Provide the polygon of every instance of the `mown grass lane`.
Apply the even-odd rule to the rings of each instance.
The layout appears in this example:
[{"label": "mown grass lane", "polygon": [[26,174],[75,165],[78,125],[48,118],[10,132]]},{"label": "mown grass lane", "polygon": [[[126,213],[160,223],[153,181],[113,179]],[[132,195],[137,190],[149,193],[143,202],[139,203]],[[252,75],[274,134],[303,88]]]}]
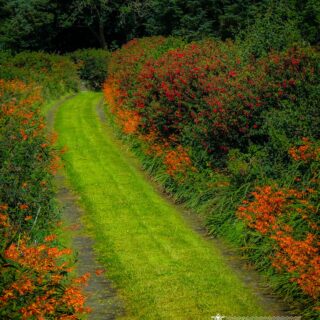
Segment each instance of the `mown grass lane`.
[{"label": "mown grass lane", "polygon": [[81,197],[81,202],[86,212],[85,223],[94,237],[98,255],[108,271],[108,275],[115,283],[126,306],[126,319],[208,319],[218,313],[224,315],[265,315],[255,296],[244,285],[226,264],[217,249],[190,228],[183,219],[177,209],[160,196],[135,165],[136,160],[115,140],[110,130],[100,121],[95,108],[102,97],[100,93],[83,92],[61,105],[57,113],[55,127],[59,134],[59,144],[67,146],[68,150],[64,158],[67,175],[72,186]]}]

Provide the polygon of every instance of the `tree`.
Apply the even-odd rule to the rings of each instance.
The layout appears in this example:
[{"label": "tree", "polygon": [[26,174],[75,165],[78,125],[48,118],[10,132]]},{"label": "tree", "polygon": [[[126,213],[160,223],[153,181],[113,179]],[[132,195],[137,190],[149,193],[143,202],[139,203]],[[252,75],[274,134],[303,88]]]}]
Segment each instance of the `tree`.
[{"label": "tree", "polygon": [[[6,47],[18,51],[27,49],[34,50],[42,49],[52,51],[57,49],[62,51],[89,46],[98,46],[106,48],[114,42],[118,45],[128,41],[134,37],[145,35],[145,20],[150,8],[151,0],[66,0],[62,1],[56,0],[0,0],[0,47]],[[94,41],[90,39],[90,33]]]},{"label": "tree", "polygon": [[[319,0],[166,0],[17,0],[0,0],[0,48],[6,48],[18,51],[27,49],[31,50],[66,51],[89,47],[115,48],[133,38],[151,35],[166,35],[181,36],[189,40],[196,40],[206,37],[215,37],[223,39],[237,37],[242,30],[252,35],[251,42],[258,41],[262,51],[264,44],[273,46],[274,40],[280,41],[275,47],[283,47],[282,42],[286,42],[286,38],[292,36],[296,39],[298,34],[312,44],[319,44],[320,38],[320,9]],[[274,9],[280,8],[282,12],[273,13]]]},{"label": "tree", "polygon": [[119,37],[124,39],[125,43],[135,37],[141,37],[146,35],[146,31],[145,24],[147,18],[150,14],[152,10],[152,0],[127,0],[122,2],[119,11],[119,17],[116,29],[115,31],[118,33]]},{"label": "tree", "polygon": [[47,49],[50,47],[50,43],[55,34],[55,26],[57,5],[55,1],[47,0],[31,0],[27,1],[21,0],[0,0],[0,43],[2,47],[14,48],[18,50],[25,49]]},{"label": "tree", "polygon": [[296,0],[296,12],[300,12],[299,19],[299,25],[302,34],[304,38],[312,44],[320,44],[320,4],[319,0],[312,0],[302,1]]},{"label": "tree", "polygon": [[295,44],[303,43],[303,39],[298,24],[298,13],[295,8],[295,1],[289,0],[269,0],[266,7],[262,6],[258,12],[255,21],[245,29],[238,35],[237,39],[241,44],[242,51],[246,57],[255,57],[255,58],[267,55],[272,50],[281,51]]},{"label": "tree", "polygon": [[114,40],[127,41],[136,36],[144,36],[144,20],[150,9],[151,1],[147,0],[77,0],[71,0],[65,9],[65,13],[61,15],[61,24],[67,27],[74,26],[81,28],[85,27],[89,29],[92,34],[99,42],[102,48],[107,48]]},{"label": "tree", "polygon": [[171,34],[185,37],[189,39],[197,39],[204,37],[212,36],[224,39],[230,37],[234,37],[234,33],[243,27],[247,23],[249,19],[253,20],[252,9],[256,4],[264,0],[191,0],[187,1],[181,0],[152,0],[151,10],[146,23],[146,29],[149,34],[160,34],[167,35]]},{"label": "tree", "polygon": [[62,13],[60,20],[61,25],[65,27],[69,27],[75,25],[79,27],[86,27],[90,30],[93,35],[99,42],[102,48],[107,48],[107,44],[105,32],[107,22],[108,22],[114,10],[115,1],[105,0],[74,0],[70,2],[66,12]]}]

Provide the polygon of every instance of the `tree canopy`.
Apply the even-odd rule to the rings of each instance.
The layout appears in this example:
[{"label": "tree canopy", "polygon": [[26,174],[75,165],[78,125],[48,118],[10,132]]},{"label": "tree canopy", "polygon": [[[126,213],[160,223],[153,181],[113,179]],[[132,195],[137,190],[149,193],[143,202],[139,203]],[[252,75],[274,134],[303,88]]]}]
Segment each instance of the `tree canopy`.
[{"label": "tree canopy", "polygon": [[0,0],[0,48],[11,49],[15,51],[26,50],[69,51],[74,49],[90,47],[115,48],[120,45],[135,37],[155,35],[171,35],[180,36],[189,40],[207,37],[214,37],[223,39],[234,38],[241,30],[252,31],[257,21],[273,20],[273,14],[277,20],[279,15],[273,12],[271,8],[283,7],[288,9],[290,19],[289,24],[295,28],[294,33],[301,34],[302,38],[312,44],[317,44],[320,40],[320,4],[318,0],[188,0],[67,0],[63,1],[55,0]]}]

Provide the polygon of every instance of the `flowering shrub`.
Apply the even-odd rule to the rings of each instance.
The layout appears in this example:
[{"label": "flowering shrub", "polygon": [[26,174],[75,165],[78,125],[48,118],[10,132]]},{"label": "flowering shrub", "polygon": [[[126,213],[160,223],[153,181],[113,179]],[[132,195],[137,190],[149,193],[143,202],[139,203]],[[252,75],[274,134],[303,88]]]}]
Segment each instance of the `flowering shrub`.
[{"label": "flowering shrub", "polygon": [[16,233],[20,231],[12,225],[7,214],[7,205],[1,205],[0,222],[0,233],[1,255],[0,275],[1,279],[0,292],[0,315],[5,318],[8,316],[15,319],[78,319],[81,314],[91,311],[84,305],[85,299],[81,292],[79,285],[85,282],[88,277],[87,274],[79,278],[71,280],[68,277],[71,267],[72,260],[66,257],[71,255],[70,249],[60,249],[54,246],[56,235],[50,235],[45,238],[43,244],[32,244],[24,233],[20,233],[20,238],[18,242],[12,242]]},{"label": "flowering shrub", "polygon": [[311,142],[309,139],[304,137],[302,140],[303,144],[300,144],[302,145],[296,147],[296,146],[289,149],[289,154],[292,158],[293,160],[298,161],[302,161],[306,163],[310,162],[311,161],[318,160],[319,162],[320,151],[320,147]]},{"label": "flowering shrub", "polygon": [[[172,38],[156,37],[150,37],[152,38],[134,39],[127,44],[119,51],[114,52],[109,63],[108,72],[108,77],[104,85],[104,90],[105,96],[113,111],[120,126],[122,126],[127,133],[133,133],[136,131],[138,123],[140,123],[138,113],[134,110],[130,110],[128,107],[132,98],[132,94],[135,89],[135,86],[137,82],[137,77],[146,60],[147,60],[151,57],[155,57],[160,55],[170,47],[182,46],[183,42]],[[133,123],[127,125],[128,120]],[[132,122],[131,118],[135,118]]]},{"label": "flowering shrub", "polygon": [[[89,311],[84,305],[85,300],[79,287],[89,275],[72,280],[69,275],[74,260],[69,257],[72,252],[68,249],[60,249],[56,236],[50,234],[58,221],[58,217],[51,180],[59,165],[60,151],[54,148],[55,135],[48,136],[40,108],[45,98],[51,98],[77,87],[78,82],[73,64],[70,70],[64,71],[70,62],[45,54],[26,53],[13,57],[7,57],[4,63],[1,59],[0,86],[0,175],[1,179],[0,202],[0,317],[4,319],[79,319],[81,315]],[[41,70],[46,67],[52,70]]]},{"label": "flowering shrub", "polygon": [[[0,80],[0,101],[1,105],[0,114],[0,131],[1,141],[0,145],[1,157],[0,174],[3,179],[2,186],[0,193],[0,201],[9,205],[8,214],[15,217],[13,223],[27,229],[31,229],[35,232],[44,228],[49,224],[48,220],[55,220],[55,212],[52,201],[53,193],[50,186],[51,172],[55,170],[59,158],[57,153],[52,147],[46,133],[44,120],[40,113],[41,94],[40,87],[36,88],[32,85],[25,84],[19,80],[9,80],[11,81]],[[28,216],[33,216],[27,223],[23,220]],[[33,226],[35,221],[38,222]]]},{"label": "flowering shrub", "polygon": [[[246,223],[248,227],[256,231],[273,244],[269,257],[273,267],[280,273],[286,273],[290,275],[290,280],[298,285],[304,294],[312,298],[315,303],[319,302],[320,292],[320,237],[319,210],[320,192],[319,167],[320,153],[319,144],[312,142],[306,138],[302,138],[301,145],[290,147],[289,153],[295,165],[301,165],[301,174],[294,179],[294,188],[289,189],[285,187],[273,186],[258,187],[251,195],[250,200],[244,200],[242,205],[238,207],[237,216]],[[319,310],[319,305],[316,304],[315,310]]]},{"label": "flowering shrub", "polygon": [[289,105],[310,99],[311,93],[317,91],[319,68],[319,55],[310,49],[293,48],[281,53],[271,53],[254,64],[242,61],[238,47],[233,44],[209,40],[187,45],[160,37],[147,39],[133,40],[112,55],[109,68],[109,76],[104,87],[105,95],[118,122],[126,133],[155,137],[153,142],[175,136],[178,144],[197,150],[194,155],[205,149],[208,159],[216,166],[224,164],[228,150],[234,148],[246,149],[250,141],[261,141],[271,134],[265,126],[269,110],[280,110]]},{"label": "flowering shrub", "polygon": [[[112,54],[112,58],[109,64],[108,73],[108,78],[105,84],[106,88],[113,88],[113,99],[116,99],[117,104],[117,108],[119,108],[123,105],[123,101],[128,99],[130,92],[136,82],[136,77],[144,62],[151,56],[152,56],[158,48],[166,42],[165,38],[161,37],[154,37],[149,39],[134,39],[124,46],[120,51],[116,51]],[[106,95],[107,99],[110,95]]]},{"label": "flowering shrub", "polygon": [[160,55],[152,54],[153,50],[164,42],[163,38],[156,38],[157,42],[151,38],[147,43],[151,46],[147,56],[144,48],[138,40],[133,41],[113,55],[110,64],[110,77],[106,82],[104,90],[113,112],[126,133],[136,133],[143,136],[152,134],[156,140],[166,139],[174,134],[179,144],[191,147],[196,150],[206,150],[208,157],[217,165],[225,156],[231,148],[246,149],[249,141],[265,139],[264,115],[269,109],[280,108],[289,103],[293,103],[308,96],[309,87],[317,83],[316,71],[318,58],[312,51],[293,49],[278,54],[272,53],[255,64],[242,62],[236,46],[231,43],[225,43],[209,40],[168,50]]},{"label": "flowering shrub", "polygon": [[248,226],[273,241],[273,251],[270,257],[273,267],[280,271],[284,271],[290,273],[292,281],[298,284],[305,294],[309,295],[316,301],[320,295],[320,259],[319,234],[320,228],[317,217],[319,210],[317,203],[319,200],[319,192],[313,188],[302,192],[295,189],[289,189],[267,186],[256,189],[252,194],[253,199],[250,201],[244,200],[243,205],[238,208],[237,214],[239,218],[245,221]]},{"label": "flowering shrub", "polygon": [[9,55],[4,53],[0,55],[0,79],[11,80],[18,79],[26,83],[41,86],[41,93],[43,98],[47,99],[54,98],[58,98],[67,92],[77,91],[80,83],[77,73],[76,65],[67,57],[40,52],[22,52],[14,56]]},{"label": "flowering shrub", "polygon": [[320,291],[311,285],[319,282],[319,231],[318,227],[319,177],[319,134],[320,116],[317,98],[319,94],[320,56],[313,48],[291,48],[281,52],[270,52],[257,60],[243,56],[243,50],[233,43],[208,40],[186,44],[178,40],[157,37],[132,41],[112,54],[109,66],[109,76],[104,85],[104,93],[110,109],[123,132],[132,136],[140,147],[145,165],[153,172],[158,165],[159,178],[169,190],[198,210],[209,210],[209,227],[217,234],[224,235],[239,245],[250,248],[250,257],[258,266],[272,274],[275,286],[287,296],[293,297],[306,305],[304,312],[308,317],[315,316]]},{"label": "flowering shrub", "polygon": [[209,154],[219,155],[226,153],[230,146],[241,141],[241,136],[245,135],[250,127],[256,127],[254,116],[261,107],[261,100],[257,93],[257,88],[262,79],[254,78],[255,68],[243,66],[236,54],[235,47],[231,44],[224,45],[213,41],[207,41],[199,44],[193,43],[181,49],[170,50],[158,59],[149,60],[140,72],[134,95],[133,108],[139,111],[143,120],[139,129],[144,133],[149,133],[150,129],[155,129],[158,138],[176,135],[181,144],[191,144],[194,148],[207,150]]},{"label": "flowering shrub", "polygon": [[166,167],[166,171],[169,175],[174,176],[179,173],[183,173],[187,171],[189,169],[195,169],[192,167],[192,163],[188,154],[186,150],[180,145],[175,149],[167,152],[166,151],[165,156],[163,162]]}]

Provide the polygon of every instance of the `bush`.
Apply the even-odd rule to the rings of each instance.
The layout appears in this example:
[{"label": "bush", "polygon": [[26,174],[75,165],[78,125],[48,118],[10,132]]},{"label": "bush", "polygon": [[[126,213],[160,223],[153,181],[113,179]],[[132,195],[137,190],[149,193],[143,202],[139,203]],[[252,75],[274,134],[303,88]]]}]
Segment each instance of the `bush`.
[{"label": "bush", "polygon": [[319,308],[320,287],[319,234],[320,229],[318,216],[319,212],[320,191],[319,180],[320,148],[319,139],[316,143],[304,137],[299,144],[291,146],[288,153],[290,160],[286,173],[289,179],[279,179],[269,184],[257,187],[247,197],[237,209],[237,215],[239,219],[243,220],[250,232],[247,236],[245,249],[248,255],[252,257],[261,270],[272,270],[274,278],[280,291],[286,296],[289,291],[297,300],[304,301],[307,306],[305,310],[305,316],[309,319],[315,317]]},{"label": "bush", "polygon": [[[119,70],[114,66],[105,87],[105,92],[111,104],[117,104],[113,109],[126,132],[131,133],[135,132],[144,136],[154,137],[152,142],[166,140],[173,146],[178,144],[193,148],[195,154],[206,151],[207,157],[215,166],[224,165],[227,151],[232,148],[239,148],[244,151],[250,142],[261,141],[266,138],[265,121],[267,110],[282,110],[295,103],[310,104],[315,113],[314,103],[309,94],[317,92],[317,79],[316,72],[318,55],[307,49],[299,50],[293,49],[279,55],[271,54],[254,65],[248,64],[240,58],[238,47],[231,43],[223,43],[210,40],[198,43],[193,43],[181,48],[168,50],[160,56],[152,57],[150,48],[148,60],[140,51],[140,43],[129,50],[125,48],[116,53],[110,65],[119,65]],[[132,59],[124,58],[131,53]]]},{"label": "bush", "polygon": [[[31,243],[27,235],[11,225],[10,219],[6,213],[7,208],[3,204],[0,208],[0,227],[1,263],[0,270],[1,274],[0,295],[0,303],[1,309],[0,314],[2,318],[21,319],[80,319],[81,315],[90,311],[84,304],[85,300],[81,291],[81,286],[88,278],[87,274],[78,278],[70,279],[69,275],[74,259],[70,259],[71,249],[58,249],[55,235],[48,235],[41,244]],[[17,232],[20,238],[18,244],[14,239]]]},{"label": "bush", "polygon": [[303,40],[300,29],[298,25],[298,18],[296,14],[296,9],[286,1],[272,1],[267,4],[267,8],[263,9],[263,14],[259,13],[252,25],[250,25],[239,33],[237,40],[241,45],[242,56],[249,58],[257,58],[268,55],[271,49],[278,51],[286,49],[297,43],[303,42]]},{"label": "bush", "polygon": [[110,54],[107,50],[99,49],[81,49],[69,54],[70,58],[77,64],[80,78],[84,81],[86,86],[94,90],[100,90],[103,84],[107,77],[108,64],[109,60]]},{"label": "bush", "polygon": [[18,79],[28,84],[32,83],[41,87],[41,92],[44,99],[51,99],[58,98],[67,92],[77,91],[80,84],[75,64],[71,62],[69,58],[42,52],[29,52],[25,51],[13,56],[3,52],[0,56],[0,79],[11,80]]},{"label": "bush", "polygon": [[[27,85],[19,80],[0,80],[0,102],[1,106],[0,113],[0,134],[1,138],[0,149],[0,153],[1,163],[0,167],[1,185],[3,186],[0,191],[0,202],[8,205],[8,214],[12,219],[12,223],[21,229],[31,230],[35,234],[47,229],[51,222],[57,220],[57,214],[52,200],[54,196],[51,185],[52,172],[56,169],[58,154],[53,148],[48,140],[43,117],[40,114],[40,105],[42,101],[40,88],[36,88],[31,85]],[[24,220],[28,217],[32,217],[32,219]]]},{"label": "bush", "polygon": [[[0,89],[0,252],[0,318],[21,319],[79,319],[89,311],[84,305],[85,299],[80,290],[80,284],[86,280],[87,275],[74,280],[70,276],[71,267],[74,263],[74,259],[69,257],[72,252],[68,249],[61,249],[61,245],[51,232],[58,227],[59,217],[52,182],[53,175],[59,167],[59,156],[61,152],[53,146],[56,136],[49,136],[41,112],[41,106],[45,99],[52,98],[76,89],[79,83],[74,65],[67,59],[40,53],[22,53],[13,57],[7,53],[1,53],[0,58],[1,68]],[[69,71],[64,69],[70,67]]]},{"label": "bush", "polygon": [[[292,47],[285,50],[268,52],[268,47],[257,60],[245,55],[241,44],[208,40],[186,44],[178,40],[170,39],[170,45],[161,37],[133,41],[113,54],[109,66],[109,76],[104,87],[106,99],[122,131],[133,139],[135,148],[142,158],[145,166],[162,182],[167,191],[174,193],[175,199],[186,202],[188,206],[207,215],[209,229],[216,235],[221,235],[245,249],[247,254],[260,270],[268,274],[273,285],[284,295],[302,303],[305,309],[303,313],[307,318],[316,317],[319,310],[317,303],[318,293],[309,286],[318,276],[318,224],[318,157],[319,132],[318,127],[320,116],[316,97],[319,92],[320,56],[314,49],[302,47]],[[276,209],[271,207],[261,229],[260,215],[266,213],[256,203],[262,196],[270,206],[278,199],[283,205]],[[296,260],[297,255],[303,255],[313,262],[308,267],[305,260]],[[287,239],[294,248],[294,252],[288,252],[284,243]],[[304,162],[309,156],[314,158],[311,162]],[[301,151],[306,153],[298,162]],[[265,231],[267,221],[271,231]],[[258,229],[252,221],[258,221]],[[295,179],[302,179],[299,185]],[[286,231],[281,235],[275,232]]]},{"label": "bush", "polygon": [[170,49],[184,46],[184,42],[180,39],[159,37],[152,37],[150,38],[134,39],[123,46],[121,50],[115,51],[112,55],[109,66],[109,75],[104,85],[104,91],[106,98],[114,112],[117,114],[117,119],[126,132],[131,132],[135,130],[139,121],[139,117],[136,111],[129,108],[126,106],[131,104],[133,94],[136,90],[136,85],[138,83],[138,76],[146,61],[151,58],[157,58]]}]

